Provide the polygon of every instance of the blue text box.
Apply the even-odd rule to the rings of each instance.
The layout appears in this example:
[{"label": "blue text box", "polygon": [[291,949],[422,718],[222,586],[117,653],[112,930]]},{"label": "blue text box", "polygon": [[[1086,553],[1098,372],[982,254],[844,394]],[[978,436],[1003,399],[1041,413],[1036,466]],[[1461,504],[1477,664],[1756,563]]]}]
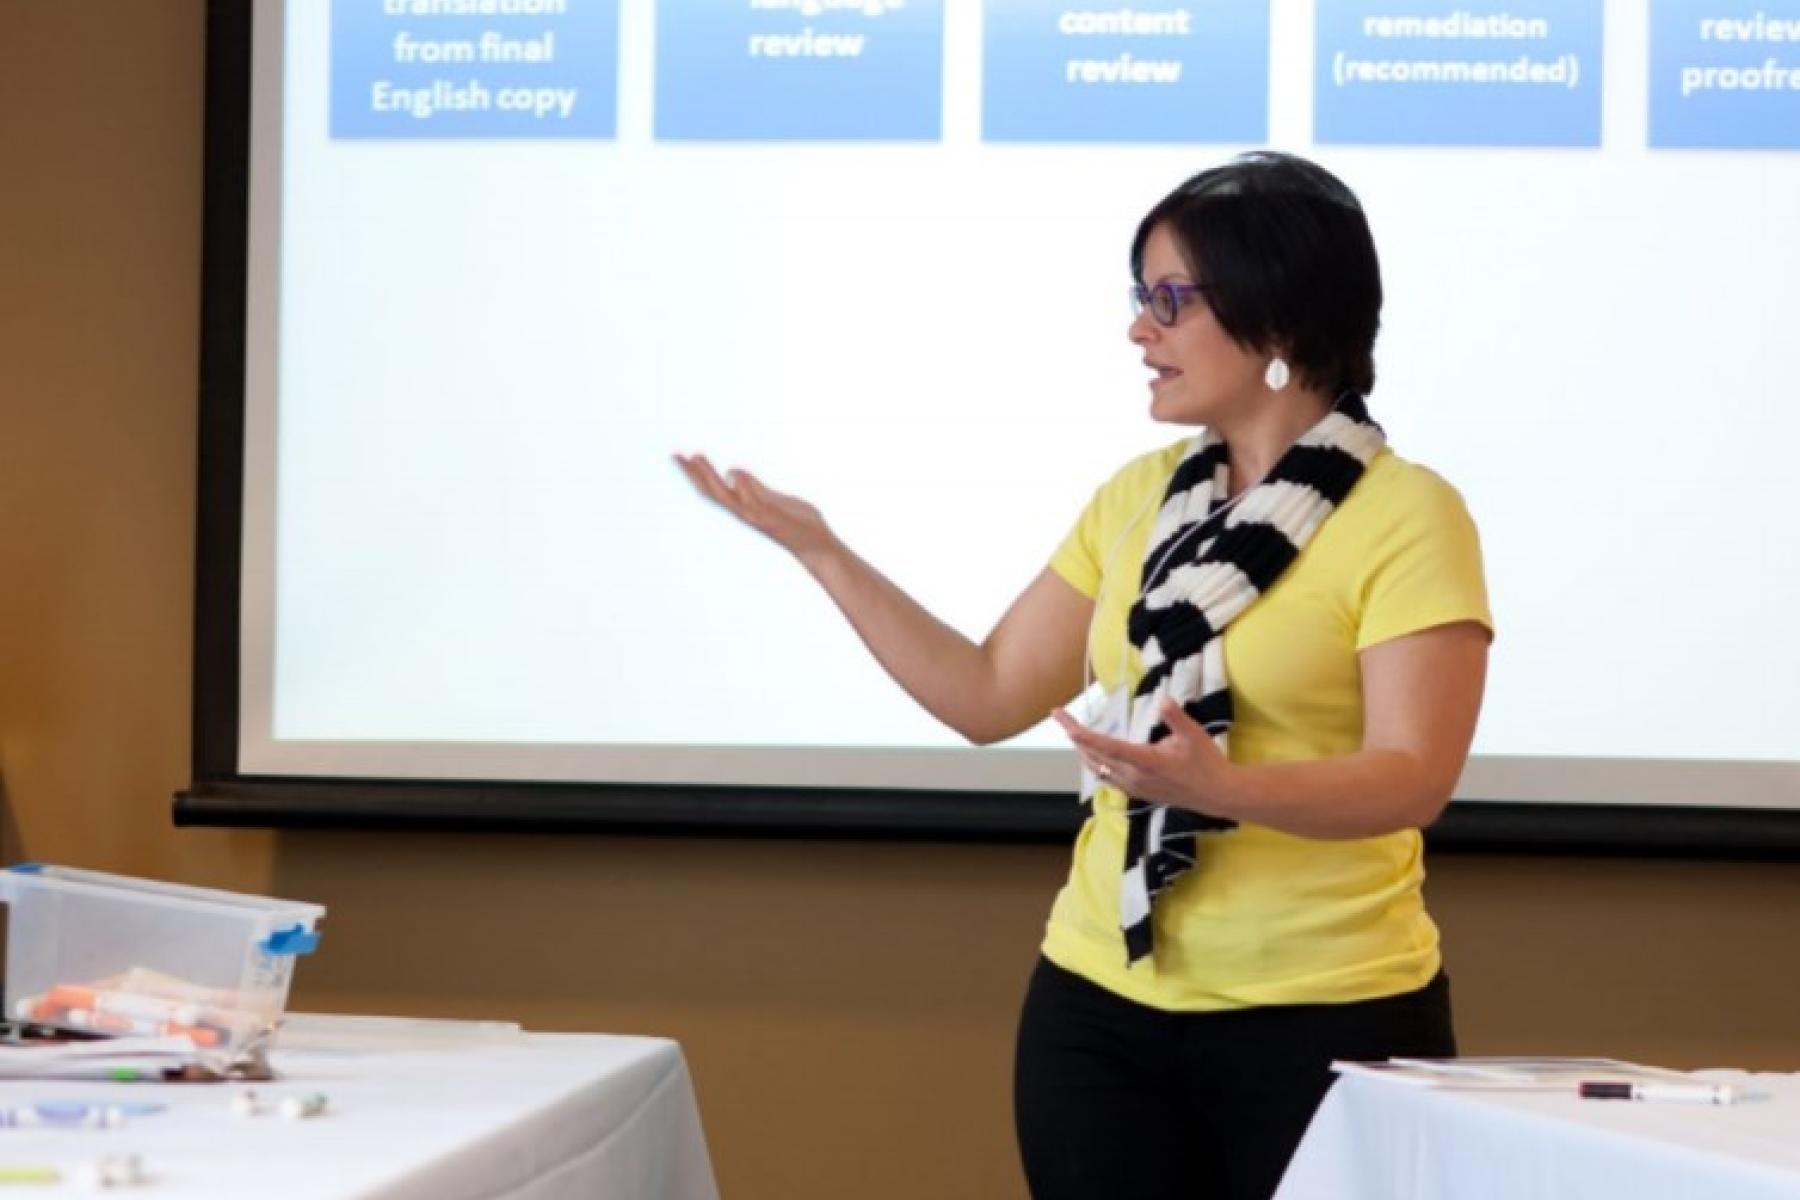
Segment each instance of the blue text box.
[{"label": "blue text box", "polygon": [[460,7],[408,0],[332,0],[330,136],[341,138],[612,138],[616,130],[618,0],[559,0],[533,15],[444,15],[437,10]]},{"label": "blue text box", "polygon": [[1186,142],[1259,143],[1268,139],[1269,7],[1267,0],[1202,0],[1165,7],[1139,9],[1077,4],[1068,0],[987,0],[984,31],[983,138],[991,142]]},{"label": "blue text box", "polygon": [[1800,149],[1800,0],[1654,0],[1651,7],[1650,114],[1649,145],[1667,148]]},{"label": "blue text box", "polygon": [[661,140],[841,140],[930,141],[942,137],[942,0],[658,0],[654,135]]},{"label": "blue text box", "polygon": [[1334,144],[1597,147],[1601,140],[1602,0],[1510,0],[1506,3],[1445,3],[1441,0],[1317,0],[1316,19],[1314,141]]}]

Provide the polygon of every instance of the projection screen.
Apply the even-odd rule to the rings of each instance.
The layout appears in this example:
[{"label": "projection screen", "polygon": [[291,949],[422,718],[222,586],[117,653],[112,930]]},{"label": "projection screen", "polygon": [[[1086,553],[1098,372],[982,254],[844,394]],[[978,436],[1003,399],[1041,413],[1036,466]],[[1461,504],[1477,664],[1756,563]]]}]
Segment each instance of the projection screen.
[{"label": "projection screen", "polygon": [[1077,764],[1052,725],[979,750],[924,715],[882,674],[820,591],[783,553],[696,497],[669,457],[697,449],[815,502],[850,544],[950,624],[979,638],[1046,561],[1095,487],[1128,458],[1192,433],[1149,422],[1147,374],[1126,334],[1127,245],[1138,218],[1177,181],[1249,147],[1274,146],[1317,158],[1359,191],[1377,237],[1387,294],[1371,407],[1399,454],[1434,467],[1462,492],[1481,530],[1498,633],[1477,744],[1451,816],[1472,829],[1504,811],[1508,840],[1556,839],[1577,813],[1593,844],[1633,845],[1651,827],[1746,852],[1800,842],[1800,560],[1788,519],[1800,513],[1800,417],[1790,353],[1800,259],[1800,0],[1468,0],[1157,0],[1148,8],[1049,0],[261,0],[213,6],[209,28],[207,245],[194,786],[176,800],[180,821],[436,820],[814,826],[820,797],[853,827],[1039,832],[1073,827]]}]

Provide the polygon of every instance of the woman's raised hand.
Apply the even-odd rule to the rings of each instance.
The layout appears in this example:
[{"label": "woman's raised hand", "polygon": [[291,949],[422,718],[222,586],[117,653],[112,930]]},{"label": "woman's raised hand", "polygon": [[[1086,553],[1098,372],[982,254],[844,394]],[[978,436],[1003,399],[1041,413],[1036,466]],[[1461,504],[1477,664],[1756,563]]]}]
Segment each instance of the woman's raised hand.
[{"label": "woman's raised hand", "polygon": [[674,455],[674,461],[698,491],[800,559],[837,547],[838,542],[816,507],[802,499],[769,488],[748,472],[737,468],[721,473],[704,455]]}]

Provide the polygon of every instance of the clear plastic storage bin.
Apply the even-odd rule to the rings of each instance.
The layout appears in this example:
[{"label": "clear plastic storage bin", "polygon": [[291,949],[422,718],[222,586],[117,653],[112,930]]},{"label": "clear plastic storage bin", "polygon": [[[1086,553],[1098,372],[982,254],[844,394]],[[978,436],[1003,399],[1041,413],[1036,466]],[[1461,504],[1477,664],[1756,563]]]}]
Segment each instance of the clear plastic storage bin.
[{"label": "clear plastic storage bin", "polygon": [[5,1011],[15,1021],[91,1033],[186,1036],[204,1053],[233,1059],[275,1027],[285,1008],[296,958],[316,948],[322,906],[40,864],[26,864],[0,870],[0,901],[6,904]]}]

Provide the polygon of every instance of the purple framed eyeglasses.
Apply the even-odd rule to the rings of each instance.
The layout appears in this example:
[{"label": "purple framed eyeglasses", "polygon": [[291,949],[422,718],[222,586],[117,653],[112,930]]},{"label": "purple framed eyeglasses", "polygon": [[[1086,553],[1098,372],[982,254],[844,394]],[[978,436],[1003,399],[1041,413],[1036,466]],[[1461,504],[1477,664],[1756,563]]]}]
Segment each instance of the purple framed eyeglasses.
[{"label": "purple framed eyeglasses", "polygon": [[1147,308],[1157,323],[1165,327],[1174,326],[1182,309],[1192,302],[1195,297],[1202,296],[1209,291],[1209,285],[1173,282],[1162,282],[1154,285],[1136,284],[1131,287],[1131,303],[1134,316]]}]

